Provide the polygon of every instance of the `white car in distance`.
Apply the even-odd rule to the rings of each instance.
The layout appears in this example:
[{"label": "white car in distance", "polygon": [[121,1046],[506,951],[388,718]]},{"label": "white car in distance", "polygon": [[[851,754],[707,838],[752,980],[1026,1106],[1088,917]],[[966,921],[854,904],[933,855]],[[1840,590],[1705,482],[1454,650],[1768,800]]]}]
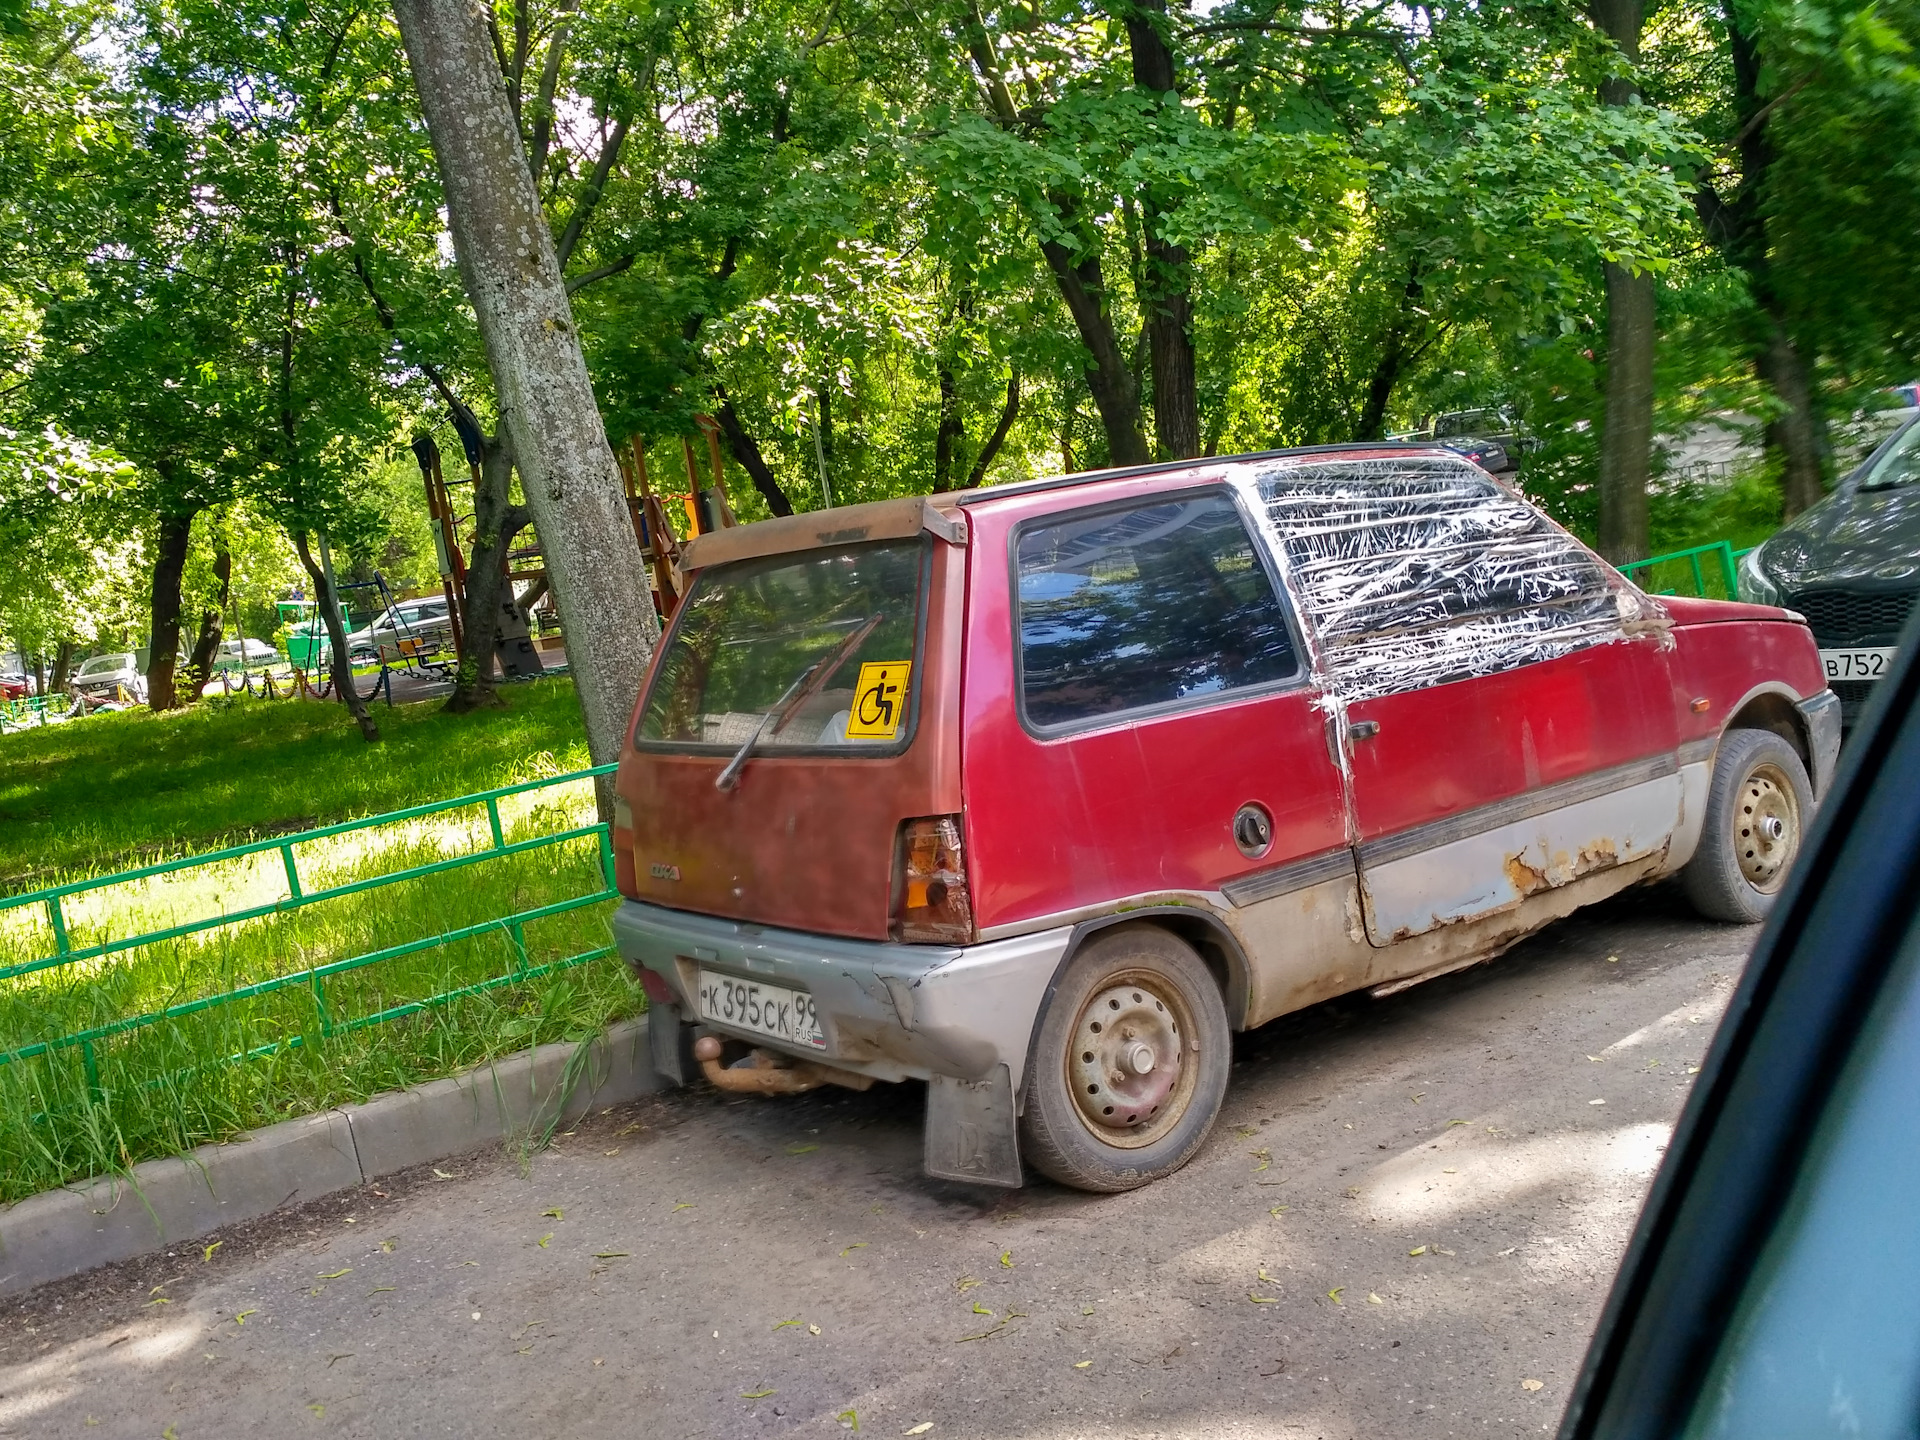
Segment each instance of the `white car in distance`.
[{"label": "white car in distance", "polygon": [[146,675],[137,667],[136,656],[130,652],[111,652],[92,657],[85,661],[69,681],[69,688],[78,697],[83,697],[90,703],[120,698],[120,691],[139,703],[149,698]]}]

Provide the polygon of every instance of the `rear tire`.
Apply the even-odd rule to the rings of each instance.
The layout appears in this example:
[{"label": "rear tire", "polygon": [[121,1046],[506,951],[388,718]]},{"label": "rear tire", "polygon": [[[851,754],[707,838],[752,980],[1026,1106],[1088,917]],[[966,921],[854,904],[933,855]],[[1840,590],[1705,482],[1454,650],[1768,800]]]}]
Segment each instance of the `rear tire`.
[{"label": "rear tire", "polygon": [[1719,746],[1707,799],[1698,850],[1681,872],[1683,886],[1693,907],[1705,918],[1732,923],[1758,923],[1770,915],[1800,849],[1814,810],[1813,792],[1798,752],[1789,742],[1771,731],[1738,729],[1727,732]]},{"label": "rear tire", "polygon": [[1040,1172],[1064,1185],[1101,1194],[1132,1190],[1181,1168],[1201,1146],[1218,1114],[1230,1068],[1230,1030],[1219,986],[1196,951],[1169,933],[1151,925],[1129,925],[1098,933],[1081,948],[1056,986],[1041,1018],[1028,1075],[1021,1127],[1023,1156]]}]

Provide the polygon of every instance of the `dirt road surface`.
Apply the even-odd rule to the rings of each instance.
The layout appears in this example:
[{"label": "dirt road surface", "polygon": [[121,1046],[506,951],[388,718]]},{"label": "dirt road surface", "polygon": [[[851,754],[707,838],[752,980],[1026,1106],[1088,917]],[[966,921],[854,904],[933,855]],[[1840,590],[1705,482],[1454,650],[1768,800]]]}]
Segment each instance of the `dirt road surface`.
[{"label": "dirt road surface", "polygon": [[96,1272],[0,1306],[0,1435],[51,1437],[740,1436],[1090,1437],[1408,1437],[1537,1435],[1555,1426],[1653,1170],[1755,933],[1694,921],[1674,894],[1632,894],[1550,929],[1497,962],[1379,1001],[1351,996],[1240,1037],[1224,1115],[1198,1159],[1177,1176],[1127,1196],[1098,1198],[1039,1184],[1009,1194],[943,1184],[919,1174],[921,1090],[910,1086],[743,1101],[702,1088],[595,1116],[530,1161],[494,1151],[243,1226],[197,1246]]}]

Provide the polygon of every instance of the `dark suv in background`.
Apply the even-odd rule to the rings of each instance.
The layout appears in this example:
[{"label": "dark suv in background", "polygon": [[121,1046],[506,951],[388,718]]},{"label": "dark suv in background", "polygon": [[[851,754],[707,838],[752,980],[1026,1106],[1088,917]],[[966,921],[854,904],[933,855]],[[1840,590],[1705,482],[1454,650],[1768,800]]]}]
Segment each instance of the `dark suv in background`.
[{"label": "dark suv in background", "polygon": [[1875,683],[1890,669],[1897,637],[1920,594],[1920,416],[1896,431],[1827,496],[1744,557],[1739,574],[1742,599],[1787,607],[1806,616],[1819,647],[1830,687],[1841,697],[1844,724],[1852,727]]}]

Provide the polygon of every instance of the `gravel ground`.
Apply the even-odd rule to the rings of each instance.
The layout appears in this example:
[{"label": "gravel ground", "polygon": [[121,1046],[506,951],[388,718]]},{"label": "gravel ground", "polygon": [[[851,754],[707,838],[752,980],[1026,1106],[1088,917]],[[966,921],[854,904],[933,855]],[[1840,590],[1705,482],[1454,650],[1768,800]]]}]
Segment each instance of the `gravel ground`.
[{"label": "gravel ground", "polygon": [[1667,888],[1628,895],[1556,926],[1494,963],[1379,1001],[1350,996],[1238,1038],[1233,1084],[1214,1136],[1186,1171],[1137,1193],[1100,1199],[1038,1183],[1020,1192],[979,1192],[919,1174],[920,1087],[740,1100],[700,1088],[598,1115],[532,1158],[491,1151],[236,1228],[200,1246],[101,1270],[0,1305],[0,1435],[47,1437],[780,1435],[1089,1436],[1408,1437],[1536,1435],[1555,1426],[1653,1170],[1755,932],[1700,923]]}]

